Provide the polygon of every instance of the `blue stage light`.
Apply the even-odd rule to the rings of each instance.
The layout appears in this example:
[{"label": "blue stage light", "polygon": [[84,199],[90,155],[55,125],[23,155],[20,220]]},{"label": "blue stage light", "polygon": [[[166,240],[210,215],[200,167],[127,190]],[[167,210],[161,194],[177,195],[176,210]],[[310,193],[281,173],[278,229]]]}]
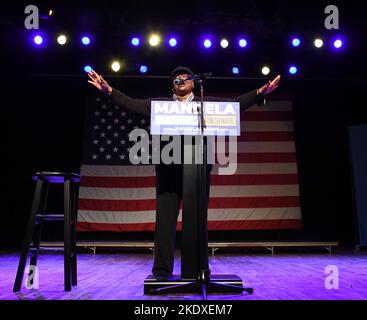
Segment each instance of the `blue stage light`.
[{"label": "blue stage light", "polygon": [[239,74],[239,68],[237,67],[233,67],[232,69],[232,73],[236,75]]},{"label": "blue stage light", "polygon": [[148,69],[146,65],[141,65],[140,67],[140,71],[141,73],[145,73],[149,70]]},{"label": "blue stage light", "polygon": [[298,38],[293,38],[292,40],[292,44],[295,48],[296,47],[300,46],[301,42],[302,41]]},{"label": "blue stage light", "polygon": [[289,67],[289,73],[293,75],[297,73],[298,71],[297,67],[293,65]]},{"label": "blue stage light", "polygon": [[238,42],[239,46],[243,48],[247,46],[247,40],[243,38],[241,38]]},{"label": "blue stage light", "polygon": [[82,44],[86,46],[88,46],[90,44],[91,40],[89,36],[83,36],[81,39]]},{"label": "blue stage light", "polygon": [[33,40],[35,44],[39,46],[40,45],[44,42],[42,41],[44,41],[42,36],[41,35],[37,35],[35,36],[34,36]]},{"label": "blue stage light", "polygon": [[135,37],[131,39],[131,44],[134,46],[139,46],[140,44],[140,39],[137,37]]},{"label": "blue stage light", "polygon": [[87,65],[85,66],[84,67],[84,71],[88,73],[92,71],[92,67],[88,65]]},{"label": "blue stage light", "polygon": [[177,44],[177,39],[172,37],[172,38],[169,39],[169,44],[171,47],[175,47]]},{"label": "blue stage light", "polygon": [[343,45],[343,41],[341,39],[337,39],[333,42],[335,43],[333,44],[336,49],[340,49]]},{"label": "blue stage light", "polygon": [[211,40],[207,39],[205,39],[203,43],[203,44],[205,48],[209,48],[213,45],[212,44]]}]

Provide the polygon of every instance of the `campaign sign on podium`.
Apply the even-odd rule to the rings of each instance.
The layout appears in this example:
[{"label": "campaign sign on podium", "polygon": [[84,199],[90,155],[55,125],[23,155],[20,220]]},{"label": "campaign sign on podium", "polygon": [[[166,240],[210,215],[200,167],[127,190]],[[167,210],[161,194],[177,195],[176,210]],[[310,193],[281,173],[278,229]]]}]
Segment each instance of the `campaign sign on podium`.
[{"label": "campaign sign on podium", "polygon": [[[152,135],[200,135],[200,101],[183,102],[177,101],[156,101],[151,102],[151,122],[150,131]],[[211,136],[240,136],[240,113],[239,102],[226,102],[206,101],[204,104],[204,135]]]}]

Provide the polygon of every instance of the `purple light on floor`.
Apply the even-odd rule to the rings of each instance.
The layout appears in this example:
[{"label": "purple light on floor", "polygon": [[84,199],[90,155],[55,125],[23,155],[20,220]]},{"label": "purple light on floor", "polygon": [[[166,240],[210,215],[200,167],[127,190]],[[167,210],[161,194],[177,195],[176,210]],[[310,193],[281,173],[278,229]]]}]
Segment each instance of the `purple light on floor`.
[{"label": "purple light on floor", "polygon": [[336,49],[340,49],[343,45],[343,41],[340,39],[338,39],[334,41],[334,44],[333,44]]},{"label": "purple light on floor", "polygon": [[131,44],[134,46],[139,46],[140,44],[140,39],[137,37],[135,37],[131,39]]},{"label": "purple light on floor", "polygon": [[88,46],[90,44],[91,40],[89,36],[83,36],[81,39],[82,44],[86,46]]},{"label": "purple light on floor", "polygon": [[212,44],[211,40],[207,39],[205,39],[203,43],[203,44],[205,48],[209,48],[213,45]]},{"label": "purple light on floor", "polygon": [[87,65],[85,66],[84,67],[84,71],[88,73],[91,72],[92,68],[91,66]]},{"label": "purple light on floor", "polygon": [[34,35],[33,41],[36,45],[40,46],[43,42],[44,41],[42,36],[40,35],[36,35],[35,37]]},{"label": "purple light on floor", "polygon": [[171,47],[175,47],[177,44],[177,39],[173,37],[169,39],[169,44]]}]

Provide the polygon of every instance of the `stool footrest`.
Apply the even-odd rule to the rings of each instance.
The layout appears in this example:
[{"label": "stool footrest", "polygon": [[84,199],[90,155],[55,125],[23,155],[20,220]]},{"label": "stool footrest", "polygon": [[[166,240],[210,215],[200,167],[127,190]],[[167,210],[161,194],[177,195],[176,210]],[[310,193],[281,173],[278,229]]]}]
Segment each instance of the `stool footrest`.
[{"label": "stool footrest", "polygon": [[41,220],[47,220],[60,221],[64,220],[64,215],[62,214],[37,214],[36,217],[36,219]]},{"label": "stool footrest", "polygon": [[31,248],[30,247],[29,252],[33,252],[52,253],[63,253],[64,251],[64,249],[59,247],[57,248],[53,247],[41,247],[37,248]]}]

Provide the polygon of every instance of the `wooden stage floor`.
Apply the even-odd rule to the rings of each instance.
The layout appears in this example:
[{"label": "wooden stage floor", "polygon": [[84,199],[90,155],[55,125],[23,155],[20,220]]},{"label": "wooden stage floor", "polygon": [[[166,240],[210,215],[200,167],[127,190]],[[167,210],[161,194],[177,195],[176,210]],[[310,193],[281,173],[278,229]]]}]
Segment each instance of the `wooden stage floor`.
[{"label": "wooden stage floor", "polygon": [[[367,255],[364,251],[357,254],[349,253],[335,254],[314,253],[302,254],[296,253],[278,254],[274,256],[267,254],[236,254],[232,253],[220,254],[210,257],[210,267],[213,273],[217,274],[232,273],[241,277],[245,285],[254,287],[254,294],[225,295],[211,294],[207,299],[240,300],[363,300],[367,299]],[[28,290],[23,286],[21,292],[13,294],[12,289],[18,262],[18,253],[0,253],[0,300],[145,300],[175,299],[190,300],[201,299],[201,294],[143,295],[143,280],[151,273],[152,254],[146,253],[119,253],[97,254],[82,253],[78,254],[78,285],[70,292],[63,292],[63,257],[59,254],[39,254],[39,289]],[[337,267],[339,272],[339,289],[326,289],[325,284],[326,275],[325,268],[331,265]],[[179,254],[177,251],[175,263],[175,272],[179,274],[180,266]]]}]

